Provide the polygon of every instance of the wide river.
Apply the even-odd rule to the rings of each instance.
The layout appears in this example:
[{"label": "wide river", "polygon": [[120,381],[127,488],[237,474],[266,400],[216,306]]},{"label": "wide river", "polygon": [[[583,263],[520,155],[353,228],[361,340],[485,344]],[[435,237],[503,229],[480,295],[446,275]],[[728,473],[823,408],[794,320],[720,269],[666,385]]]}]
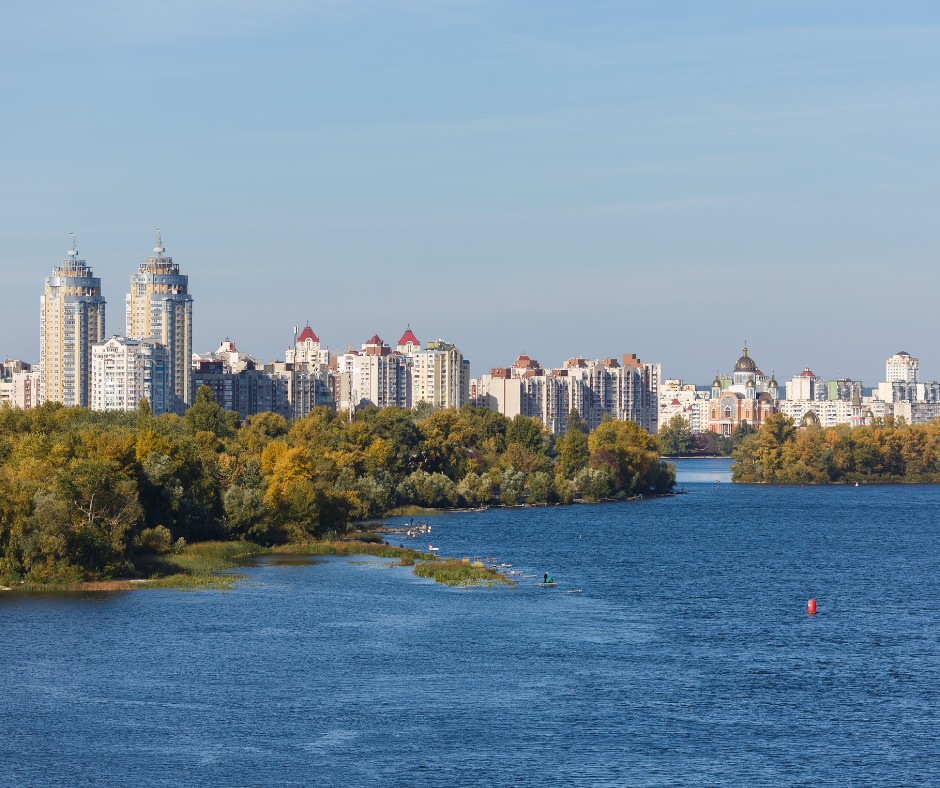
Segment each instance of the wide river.
[{"label": "wide river", "polygon": [[[14,785],[538,785],[938,785],[940,773],[940,486],[760,487],[731,485],[725,461],[681,461],[678,479],[690,494],[643,502],[443,515],[435,518],[429,539],[445,555],[489,557],[522,573],[515,588],[460,590],[439,586],[385,560],[335,558],[315,562],[263,560],[231,591],[0,595],[0,783]],[[559,580],[556,588],[538,588],[543,571]],[[818,616],[805,614],[809,597],[818,600]]]}]

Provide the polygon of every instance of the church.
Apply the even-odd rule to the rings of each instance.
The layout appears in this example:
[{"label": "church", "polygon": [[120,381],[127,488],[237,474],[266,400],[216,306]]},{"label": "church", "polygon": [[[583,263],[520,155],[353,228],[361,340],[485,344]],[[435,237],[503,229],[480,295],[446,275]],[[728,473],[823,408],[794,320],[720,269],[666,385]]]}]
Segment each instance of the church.
[{"label": "church", "polygon": [[765,420],[776,411],[775,402],[778,396],[777,383],[773,375],[768,379],[758,367],[754,359],[750,356],[745,342],[743,354],[736,362],[732,376],[723,378],[716,374],[708,407],[708,430],[728,437],[744,423],[757,430]]}]

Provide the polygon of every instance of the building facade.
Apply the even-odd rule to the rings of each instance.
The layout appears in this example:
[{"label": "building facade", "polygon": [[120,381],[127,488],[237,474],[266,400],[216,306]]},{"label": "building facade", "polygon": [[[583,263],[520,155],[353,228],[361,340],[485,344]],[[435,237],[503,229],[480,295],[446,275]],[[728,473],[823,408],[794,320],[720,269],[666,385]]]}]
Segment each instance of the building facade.
[{"label": "building facade", "polygon": [[41,381],[39,368],[33,369],[30,364],[17,360],[7,359],[0,367],[0,406],[5,404],[25,410],[31,409],[40,403],[40,389]]},{"label": "building facade", "polygon": [[661,369],[659,364],[645,364],[633,354],[624,354],[620,360],[610,358],[592,361],[582,358],[569,359],[561,369],[546,370],[527,355],[520,355],[512,367],[496,368],[471,383],[472,396],[471,404],[495,410],[510,418],[520,414],[540,419],[548,431],[557,434],[565,433],[569,412],[576,411],[593,430],[606,418],[634,421],[648,431],[657,432],[659,422],[658,388]]},{"label": "building facade", "polygon": [[413,407],[411,365],[410,357],[394,350],[377,335],[373,335],[358,351],[350,350],[331,359],[331,368],[334,384],[334,400],[338,409],[348,411],[368,406],[409,408]]},{"label": "building facade", "polygon": [[728,437],[746,423],[751,429],[758,429],[767,418],[776,412],[777,382],[773,375],[768,379],[750,356],[745,343],[742,356],[737,360],[730,381],[717,374],[713,382],[708,408],[708,430]]},{"label": "building facade", "polygon": [[192,400],[192,321],[193,299],[188,292],[188,276],[181,274],[179,266],[167,255],[158,229],[153,256],[141,263],[136,274],[131,279],[130,291],[125,298],[126,336],[137,339],[155,339],[167,348],[170,363],[169,370],[170,398],[168,405],[170,412],[183,413]]},{"label": "building facade", "polygon": [[440,340],[429,342],[423,350],[419,345],[415,348],[408,338],[409,333],[413,339],[410,328],[399,342],[398,348],[413,348],[404,354],[410,359],[412,380],[412,399],[414,404],[425,402],[437,408],[451,408],[460,409],[468,404],[470,377],[469,361],[464,358],[460,350],[454,345]]},{"label": "building facade", "polygon": [[105,300],[101,293],[101,283],[84,260],[79,259],[73,236],[73,243],[67,255],[46,279],[40,307],[40,401],[60,402],[68,406],[85,406],[89,405],[92,347],[105,336]]},{"label": "building facade", "polygon": [[136,410],[141,400],[147,401],[154,416],[167,412],[170,395],[169,378],[169,358],[167,350],[162,344],[152,339],[135,339],[119,336],[114,336],[95,345],[92,351],[92,372],[90,406],[93,410],[112,411],[123,411]]}]

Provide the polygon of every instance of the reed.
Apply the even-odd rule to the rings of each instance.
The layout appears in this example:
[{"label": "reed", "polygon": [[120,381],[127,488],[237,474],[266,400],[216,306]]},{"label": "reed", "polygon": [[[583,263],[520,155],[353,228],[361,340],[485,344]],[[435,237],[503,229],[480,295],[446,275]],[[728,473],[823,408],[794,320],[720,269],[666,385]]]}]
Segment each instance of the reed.
[{"label": "reed", "polygon": [[440,583],[452,586],[483,586],[490,587],[498,583],[512,584],[511,580],[497,571],[482,565],[478,562],[471,563],[464,560],[448,559],[440,561],[423,562],[416,565],[413,570],[414,574],[420,577],[431,578]]}]

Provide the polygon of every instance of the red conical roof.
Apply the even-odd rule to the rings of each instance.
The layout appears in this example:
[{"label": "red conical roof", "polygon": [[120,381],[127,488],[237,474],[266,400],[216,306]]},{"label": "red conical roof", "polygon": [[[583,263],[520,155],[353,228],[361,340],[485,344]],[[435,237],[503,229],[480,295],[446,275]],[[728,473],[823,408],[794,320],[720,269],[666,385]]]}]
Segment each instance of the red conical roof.
[{"label": "red conical roof", "polygon": [[369,345],[382,345],[383,341],[376,333],[364,344]]},{"label": "red conical roof", "polygon": [[420,345],[419,341],[410,328],[409,324],[406,330],[399,340],[398,345],[405,345],[409,342],[415,345]]},{"label": "red conical roof", "polygon": [[304,329],[298,338],[297,342],[303,342],[309,339],[313,341],[318,343],[320,340],[308,324]]}]

